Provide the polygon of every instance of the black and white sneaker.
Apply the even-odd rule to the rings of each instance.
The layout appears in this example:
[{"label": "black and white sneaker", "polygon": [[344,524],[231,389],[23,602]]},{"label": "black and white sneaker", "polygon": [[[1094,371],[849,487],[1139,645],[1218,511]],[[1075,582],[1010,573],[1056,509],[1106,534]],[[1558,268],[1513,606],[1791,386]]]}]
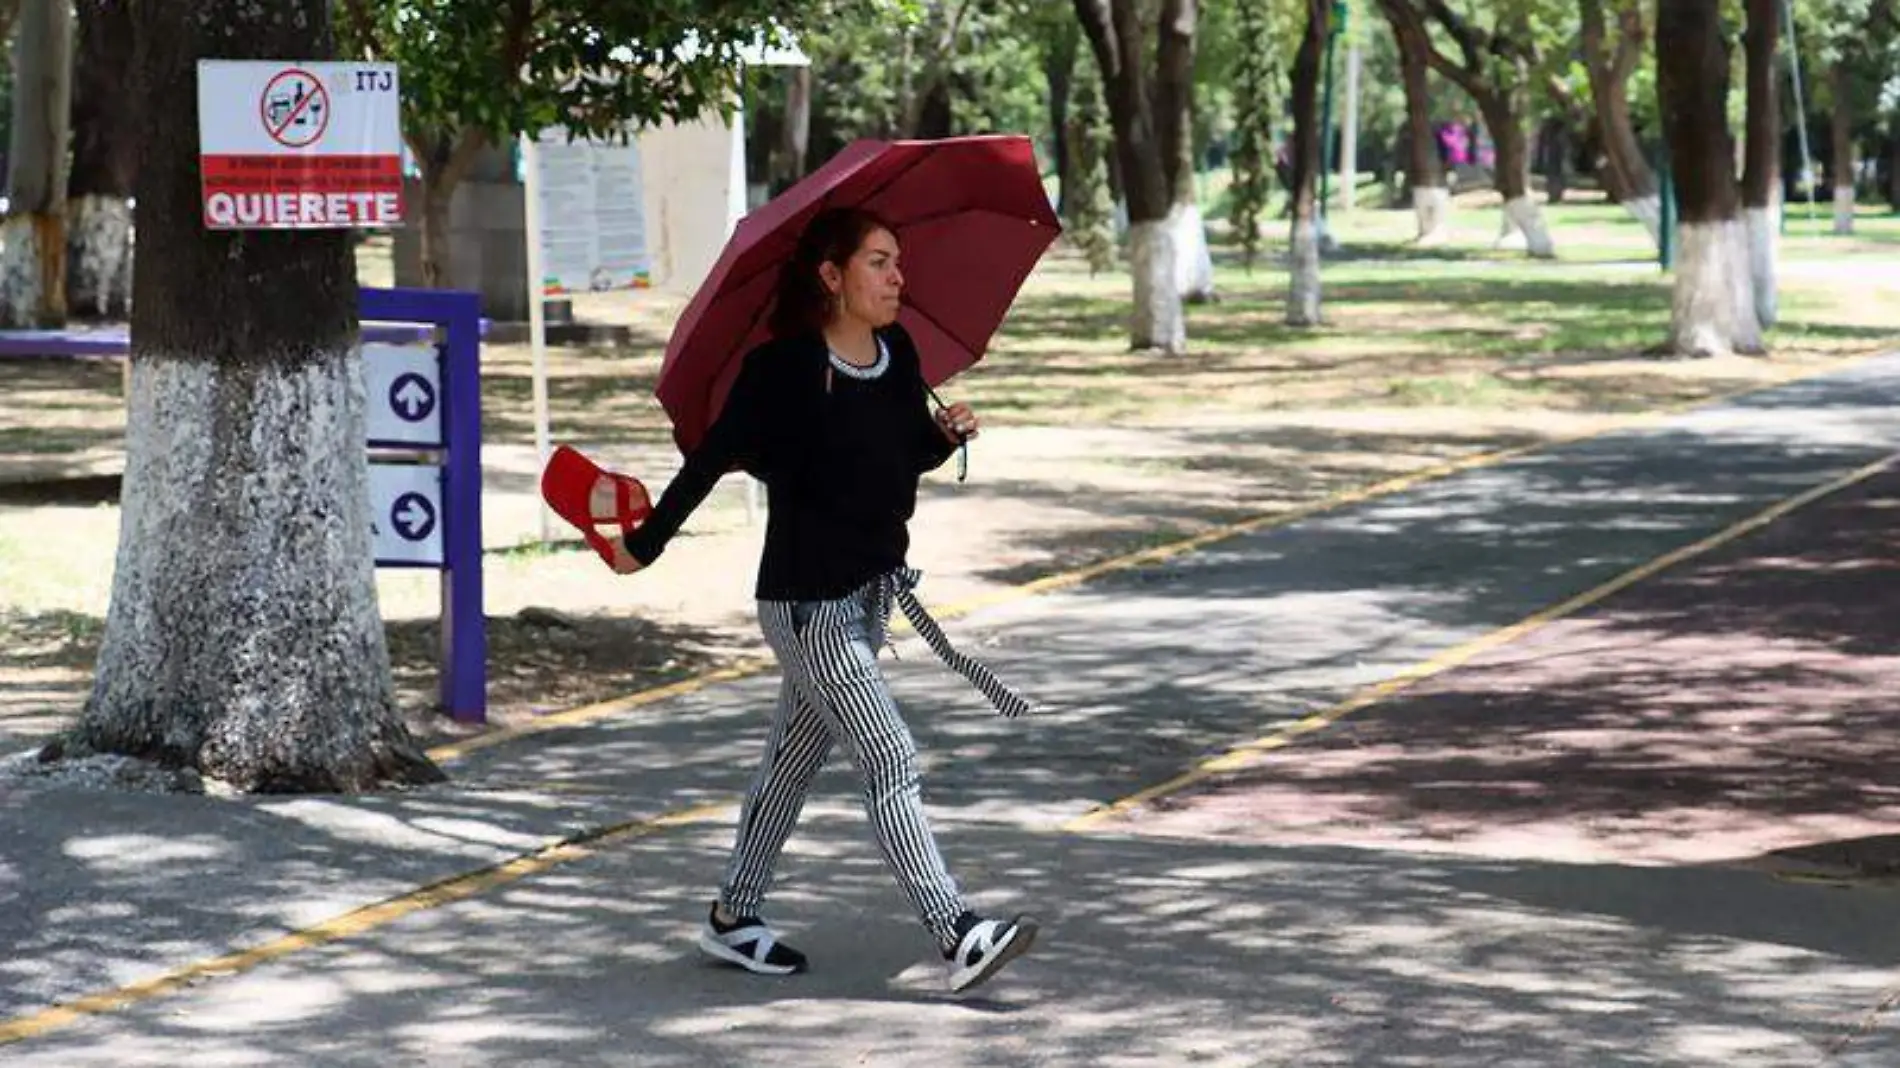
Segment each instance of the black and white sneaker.
[{"label": "black and white sneaker", "polygon": [[757,917],[740,917],[730,924],[723,924],[716,918],[716,910],[710,911],[698,937],[698,947],[708,956],[758,974],[785,975],[806,972],[808,963],[804,954],[778,940],[778,935]]},{"label": "black and white sneaker", "polygon": [[943,952],[949,967],[948,985],[951,992],[958,993],[971,989],[986,981],[1010,961],[1025,952],[1033,945],[1039,927],[1033,919],[1020,915],[1009,921],[982,919],[967,911],[956,924],[957,945]]}]

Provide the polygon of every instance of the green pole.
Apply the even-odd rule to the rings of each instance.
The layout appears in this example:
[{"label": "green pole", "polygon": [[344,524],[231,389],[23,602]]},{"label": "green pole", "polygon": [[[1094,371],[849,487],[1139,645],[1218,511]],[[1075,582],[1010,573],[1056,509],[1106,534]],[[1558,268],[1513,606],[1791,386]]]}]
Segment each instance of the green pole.
[{"label": "green pole", "polygon": [[1335,0],[1332,7],[1324,64],[1322,114],[1320,187],[1317,207],[1322,233],[1325,227],[1332,164],[1332,121],[1334,45],[1345,23],[1347,6],[1344,0]]}]

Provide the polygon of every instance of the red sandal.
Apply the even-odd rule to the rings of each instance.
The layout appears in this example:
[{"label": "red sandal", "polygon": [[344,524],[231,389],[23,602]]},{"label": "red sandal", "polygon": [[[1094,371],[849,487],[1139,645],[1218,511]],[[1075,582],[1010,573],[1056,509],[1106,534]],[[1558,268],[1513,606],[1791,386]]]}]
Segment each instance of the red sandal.
[{"label": "red sandal", "polygon": [[[623,539],[651,513],[651,500],[644,485],[632,476],[604,471],[572,447],[562,445],[555,449],[542,475],[541,484],[542,496],[554,512],[579,530],[592,548],[611,566],[615,556],[611,542],[595,528],[596,522],[618,522]],[[611,479],[616,491],[615,515],[597,517],[592,514],[591,499],[593,488],[602,476]]]}]

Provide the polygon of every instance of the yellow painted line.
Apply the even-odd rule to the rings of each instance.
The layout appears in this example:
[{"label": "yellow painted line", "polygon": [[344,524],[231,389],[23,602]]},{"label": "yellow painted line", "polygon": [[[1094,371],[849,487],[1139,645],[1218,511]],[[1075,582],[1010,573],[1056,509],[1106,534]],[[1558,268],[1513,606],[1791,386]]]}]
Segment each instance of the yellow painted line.
[{"label": "yellow painted line", "polygon": [[1900,454],[1894,454],[1783,500],[1720,531],[1652,559],[1586,591],[1541,610],[1528,617],[1411,666],[1382,681],[1359,690],[1345,700],[1307,716],[1266,736],[1234,746],[1173,778],[1097,808],[1068,821],[1062,829],[1075,832],[1252,762],[1259,754],[1286,747],[1303,736],[1325,728],[1358,711],[1381,702],[1425,680],[1465,664],[1481,654],[1517,640],[1546,625],[1581,611],[1657,574],[1752,533],[1797,510],[1892,468]]},{"label": "yellow painted line", "polygon": [[152,978],[85,996],[31,1014],[0,1022],[0,1046],[38,1037],[95,1016],[176,993],[200,981],[238,974],[297,952],[366,933],[407,916],[460,901],[593,854],[592,844],[634,838],[710,817],[730,808],[731,802],[721,801],[577,834],[493,866],[457,875],[390,899],[365,906],[259,945],[190,964]]},{"label": "yellow painted line", "polygon": [[[1520,457],[1640,428],[1701,409],[1715,407],[1788,385],[1840,371],[1887,354],[1880,349],[1734,391],[1634,415],[1597,430],[1561,436],[1436,463],[1408,474],[1326,496],[1308,503],[1222,525],[1194,535],[932,609],[935,617],[948,621],[985,609],[1080,585],[1109,574],[1161,563],[1240,536],[1283,526],[1347,506],[1388,496],[1462,472],[1494,466]],[[651,704],[759,674],[774,666],[768,659],[750,659],[703,675],[545,716],[516,727],[490,731],[428,749],[428,755],[438,763],[451,762],[478,751],[549,731],[594,723]],[[911,630],[906,619],[893,620],[893,631],[900,633]]]}]

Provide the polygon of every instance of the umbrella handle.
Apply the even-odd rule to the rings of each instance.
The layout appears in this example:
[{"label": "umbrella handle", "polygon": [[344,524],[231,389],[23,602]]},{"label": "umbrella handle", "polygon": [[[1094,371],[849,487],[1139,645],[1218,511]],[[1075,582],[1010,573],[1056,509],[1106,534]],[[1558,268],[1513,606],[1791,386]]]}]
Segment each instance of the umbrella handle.
[{"label": "umbrella handle", "polygon": [[[958,444],[958,482],[963,483],[967,480],[968,466],[968,455],[969,449],[967,436],[959,432],[956,436]],[[945,411],[948,407],[935,392],[926,379],[924,383],[928,397],[937,405],[939,411]]]}]

